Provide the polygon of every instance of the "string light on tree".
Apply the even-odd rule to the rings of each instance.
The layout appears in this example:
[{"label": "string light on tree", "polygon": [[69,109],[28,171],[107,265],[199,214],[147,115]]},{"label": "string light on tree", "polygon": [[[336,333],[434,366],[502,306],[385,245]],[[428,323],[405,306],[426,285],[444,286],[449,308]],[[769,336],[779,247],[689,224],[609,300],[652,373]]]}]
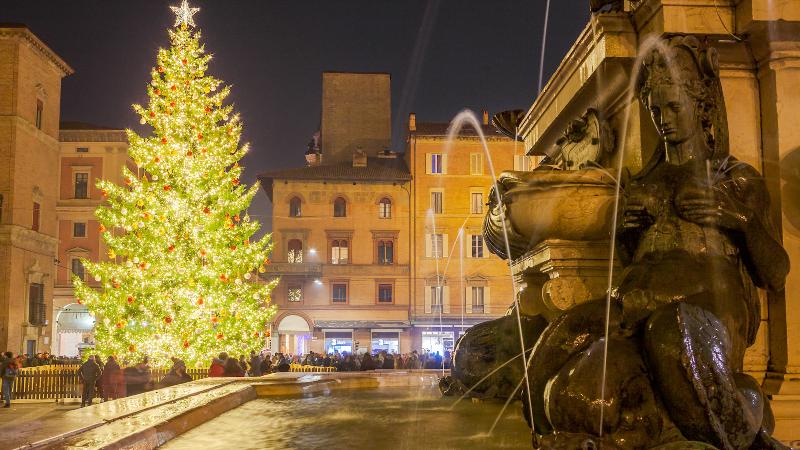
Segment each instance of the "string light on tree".
[{"label": "string light on tree", "polygon": [[211,58],[200,43],[200,32],[192,31],[194,14],[199,10],[183,2],[180,7],[171,7],[178,17],[174,29],[169,30],[171,48],[159,50],[147,89],[149,104],[132,106],[144,123],[152,127],[152,136],[143,137],[127,129],[130,155],[139,168],[139,174],[123,168],[124,185],[118,186],[105,180],[97,182],[106,202],[95,211],[101,234],[108,247],[109,259],[101,262],[82,261],[99,286],[95,288],[75,277],[76,296],[97,318],[95,331],[96,352],[102,356],[115,355],[131,362],[148,355],[153,365],[167,365],[171,356],[181,357],[191,366],[207,365],[209,358],[223,350],[237,355],[260,349],[275,307],[269,305],[271,291],[275,283],[258,283],[258,275],[272,248],[268,236],[256,241],[251,238],[261,226],[256,220],[240,220],[259,188],[257,184],[249,187],[241,182],[242,167],[237,162],[247,153],[247,145],[239,145],[242,125],[238,115],[224,101],[231,91],[221,81],[205,73]]}]

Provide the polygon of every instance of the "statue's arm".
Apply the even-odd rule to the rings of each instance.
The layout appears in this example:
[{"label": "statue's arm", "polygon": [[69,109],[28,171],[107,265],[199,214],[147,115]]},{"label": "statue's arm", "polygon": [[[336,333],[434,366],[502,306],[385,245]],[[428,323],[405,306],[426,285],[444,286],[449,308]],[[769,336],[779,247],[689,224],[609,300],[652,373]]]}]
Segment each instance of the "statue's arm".
[{"label": "statue's arm", "polygon": [[764,179],[755,169],[748,165],[739,163],[737,168],[731,170],[731,182],[734,188],[731,196],[739,199],[744,207],[741,213],[744,219],[740,229],[743,237],[742,254],[743,260],[756,286],[773,291],[778,291],[783,289],[786,277],[789,271],[789,258],[780,241],[779,234],[770,217],[770,200]]}]

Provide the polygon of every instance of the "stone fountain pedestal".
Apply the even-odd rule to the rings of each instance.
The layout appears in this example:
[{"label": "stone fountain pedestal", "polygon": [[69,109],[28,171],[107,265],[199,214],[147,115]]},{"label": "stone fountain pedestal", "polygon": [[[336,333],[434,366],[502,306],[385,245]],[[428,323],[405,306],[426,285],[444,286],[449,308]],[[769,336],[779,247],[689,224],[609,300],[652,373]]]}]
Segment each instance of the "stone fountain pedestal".
[{"label": "stone fountain pedestal", "polygon": [[[610,249],[610,241],[577,241],[552,239],[543,241],[520,257],[513,261],[512,268],[517,286],[521,313],[532,316],[540,314],[549,319],[555,317],[579,304],[605,297],[607,293]],[[615,274],[621,266],[615,261]]]}]

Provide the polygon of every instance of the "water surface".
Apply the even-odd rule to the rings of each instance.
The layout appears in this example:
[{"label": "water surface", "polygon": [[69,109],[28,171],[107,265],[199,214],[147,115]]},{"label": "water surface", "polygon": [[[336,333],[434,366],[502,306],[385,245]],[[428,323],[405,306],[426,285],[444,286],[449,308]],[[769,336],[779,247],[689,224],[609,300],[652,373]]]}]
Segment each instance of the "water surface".
[{"label": "water surface", "polygon": [[473,403],[466,399],[450,410],[455,398],[441,398],[437,388],[421,388],[390,388],[334,391],[329,395],[316,395],[303,398],[269,398],[253,400],[206,423],[195,428],[167,443],[163,448],[171,450],[252,449],[341,449],[364,450],[399,449],[531,449],[530,432],[521,413],[520,402],[512,403],[501,418],[492,436],[486,434],[503,406],[501,402]]}]

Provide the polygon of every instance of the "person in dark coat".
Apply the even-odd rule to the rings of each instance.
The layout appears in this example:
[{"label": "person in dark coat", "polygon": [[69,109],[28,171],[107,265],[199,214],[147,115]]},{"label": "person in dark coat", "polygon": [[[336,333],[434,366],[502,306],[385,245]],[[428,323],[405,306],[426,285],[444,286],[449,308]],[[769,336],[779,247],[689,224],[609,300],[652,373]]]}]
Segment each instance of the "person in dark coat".
[{"label": "person in dark coat", "polygon": [[2,398],[5,403],[3,407],[6,408],[10,408],[11,400],[11,395],[12,389],[15,379],[18,374],[19,366],[16,360],[11,352],[4,352],[2,362],[0,362],[0,376],[2,379]]},{"label": "person in dark coat", "polygon": [[262,360],[261,356],[254,351],[251,351],[250,354],[249,367],[250,365],[249,375],[252,377],[257,377],[262,375],[262,370],[261,366]]},{"label": "person in dark coat", "polygon": [[150,388],[151,376],[151,371],[148,363],[149,361],[147,357],[144,357],[140,363],[132,367],[129,367],[124,370],[124,375],[126,383],[127,395],[136,395],[144,392]]},{"label": "person in dark coat", "polygon": [[269,354],[268,354],[262,359],[261,364],[261,374],[264,375],[270,374],[272,371],[272,361]]},{"label": "person in dark coat", "polygon": [[290,364],[288,359],[283,355],[281,355],[277,368],[278,372],[289,372],[290,368]]},{"label": "person in dark coat", "polygon": [[224,361],[219,358],[213,358],[210,366],[208,372],[208,377],[223,377],[225,372]]},{"label": "person in dark coat", "polygon": [[361,365],[361,371],[374,370],[376,369],[375,363],[369,353],[365,353],[362,360]]},{"label": "person in dark coat", "polygon": [[226,360],[225,365],[224,375],[227,377],[242,377],[245,375],[245,371],[244,371],[235,357],[231,357]]},{"label": "person in dark coat", "polygon": [[95,360],[95,355],[90,355],[85,363],[82,364],[78,370],[77,374],[83,386],[82,390],[81,407],[86,406],[91,406],[95,394],[96,384],[102,374],[102,370]]},{"label": "person in dark coat", "polygon": [[116,399],[125,397],[125,380],[123,371],[113,356],[109,356],[105,365],[102,370],[102,374],[100,378],[101,394],[104,401]]},{"label": "person in dark coat", "polygon": [[159,387],[167,387],[192,381],[191,376],[187,372],[185,363],[180,359],[173,357],[172,359],[173,363],[172,367],[159,384]]}]

